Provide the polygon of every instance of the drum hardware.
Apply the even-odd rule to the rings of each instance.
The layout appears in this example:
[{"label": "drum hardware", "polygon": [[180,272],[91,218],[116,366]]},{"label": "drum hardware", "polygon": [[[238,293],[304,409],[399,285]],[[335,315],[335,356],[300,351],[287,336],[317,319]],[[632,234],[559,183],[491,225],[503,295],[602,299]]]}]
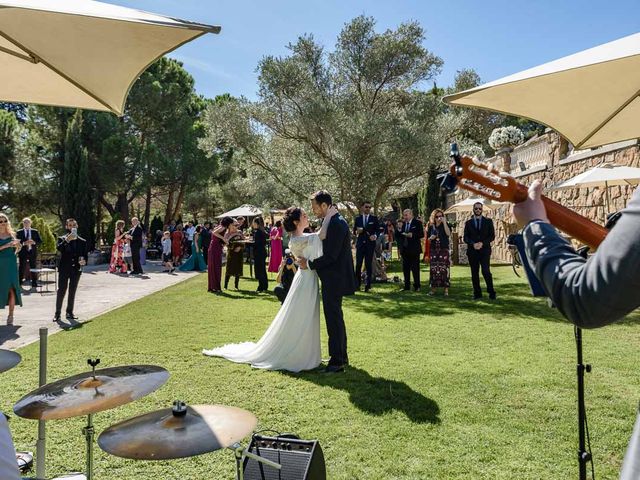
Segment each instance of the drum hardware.
[{"label": "drum hardware", "polygon": [[107,368],[96,371],[101,359],[87,359],[87,363],[92,367],[91,372],[80,374],[45,385],[26,395],[15,404],[13,412],[24,418],[42,420],[61,419],[87,415],[87,424],[81,431],[85,437],[87,450],[86,463],[86,480],[93,480],[93,448],[95,433],[93,422],[93,414],[129,403],[156,390],[168,380],[169,374],[164,368],[150,365],[138,365]]}]

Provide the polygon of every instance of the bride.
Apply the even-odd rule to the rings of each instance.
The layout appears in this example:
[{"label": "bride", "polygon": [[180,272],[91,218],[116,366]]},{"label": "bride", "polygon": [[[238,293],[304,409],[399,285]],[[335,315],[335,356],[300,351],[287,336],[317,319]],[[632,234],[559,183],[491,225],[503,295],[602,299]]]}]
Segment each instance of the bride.
[{"label": "bride", "polygon": [[[294,372],[313,369],[321,364],[319,296],[318,277],[314,270],[306,269],[298,269],[288,294],[278,313],[265,333],[257,343],[249,342],[230,344],[210,350],[203,350],[203,355],[222,357],[237,363],[248,363],[257,368],[273,370],[286,370]],[[330,209],[318,234],[306,234],[302,232],[309,226],[309,220],[305,211],[298,207],[291,207],[286,211],[283,223],[285,229],[290,235],[289,248],[295,256],[312,260],[322,256],[322,241],[325,237],[330,218],[338,212],[334,206]]]}]

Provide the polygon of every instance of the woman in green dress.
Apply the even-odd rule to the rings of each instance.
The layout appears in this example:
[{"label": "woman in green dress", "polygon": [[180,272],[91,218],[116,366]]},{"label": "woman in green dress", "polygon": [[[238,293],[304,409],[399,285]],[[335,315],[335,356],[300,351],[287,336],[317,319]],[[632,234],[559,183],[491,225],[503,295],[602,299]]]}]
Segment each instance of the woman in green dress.
[{"label": "woman in green dress", "polygon": [[192,254],[179,268],[179,270],[184,271],[203,271],[207,270],[207,266],[204,260],[202,249],[202,239],[201,235],[202,227],[203,226],[199,225],[196,227],[196,231],[194,235],[193,246],[193,250]]},{"label": "woman in green dress", "polygon": [[9,314],[7,318],[7,325],[13,325],[14,315],[14,309],[17,302],[22,307],[22,302],[20,292],[20,283],[18,277],[18,270],[16,256],[20,249],[20,241],[16,239],[15,234],[11,227],[10,221],[6,215],[0,213],[0,308],[4,309],[6,305],[9,305]]}]

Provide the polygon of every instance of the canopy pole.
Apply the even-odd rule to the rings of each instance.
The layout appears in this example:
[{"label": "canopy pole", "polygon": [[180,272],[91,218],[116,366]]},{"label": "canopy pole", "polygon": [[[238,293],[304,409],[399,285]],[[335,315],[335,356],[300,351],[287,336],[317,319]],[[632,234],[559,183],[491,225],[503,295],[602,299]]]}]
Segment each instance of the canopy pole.
[{"label": "canopy pole", "polygon": [[1,46],[0,47],[0,52],[2,52],[13,56],[18,58],[29,62],[35,64],[39,63],[39,59],[36,58],[30,55],[24,55],[6,48]]}]

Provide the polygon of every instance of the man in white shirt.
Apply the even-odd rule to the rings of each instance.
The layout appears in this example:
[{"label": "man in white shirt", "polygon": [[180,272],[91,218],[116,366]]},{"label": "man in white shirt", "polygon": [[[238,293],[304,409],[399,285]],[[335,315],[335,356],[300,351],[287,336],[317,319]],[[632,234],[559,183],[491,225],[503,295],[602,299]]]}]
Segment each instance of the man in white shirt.
[{"label": "man in white shirt", "polygon": [[191,221],[187,223],[187,227],[185,230],[187,238],[187,251],[190,256],[193,252],[192,248],[194,235],[196,231],[196,228]]}]

